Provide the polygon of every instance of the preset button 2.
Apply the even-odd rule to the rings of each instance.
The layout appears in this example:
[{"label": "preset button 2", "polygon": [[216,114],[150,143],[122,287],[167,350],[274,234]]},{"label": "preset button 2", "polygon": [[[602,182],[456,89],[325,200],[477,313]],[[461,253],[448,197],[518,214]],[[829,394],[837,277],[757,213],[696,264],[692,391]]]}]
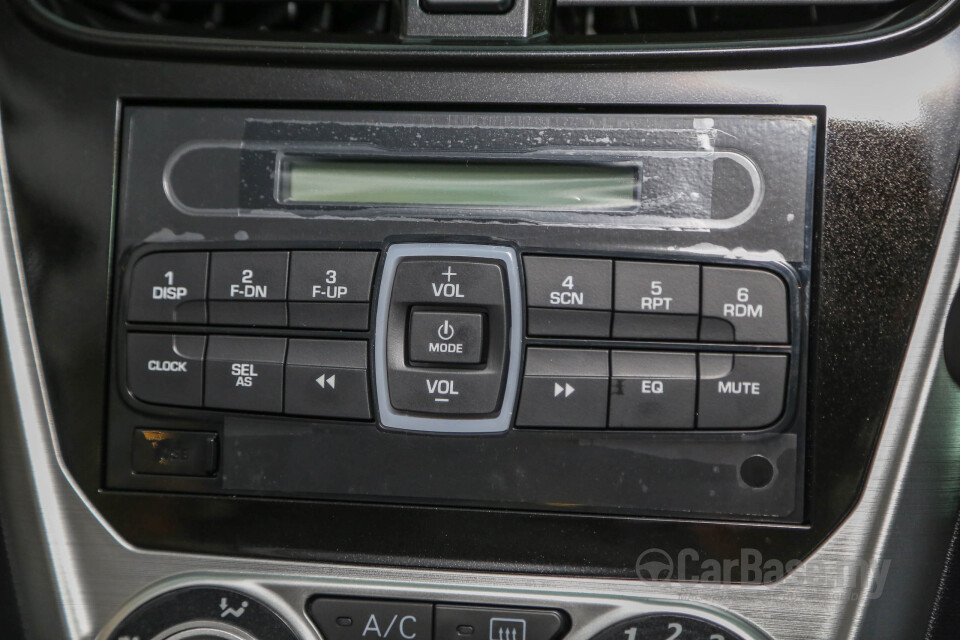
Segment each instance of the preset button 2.
[{"label": "preset button 2", "polygon": [[267,326],[285,326],[287,322],[286,294],[289,254],[285,252],[215,252],[211,255],[209,316],[211,324]]}]

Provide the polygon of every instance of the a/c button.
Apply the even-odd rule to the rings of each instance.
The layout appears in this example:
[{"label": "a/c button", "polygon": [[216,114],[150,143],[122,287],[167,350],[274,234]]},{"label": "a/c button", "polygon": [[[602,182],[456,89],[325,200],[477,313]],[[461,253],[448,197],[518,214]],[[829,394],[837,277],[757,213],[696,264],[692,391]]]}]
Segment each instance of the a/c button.
[{"label": "a/c button", "polygon": [[309,604],[309,614],[326,640],[433,640],[433,606],[427,603],[357,599],[339,599],[318,597]]}]

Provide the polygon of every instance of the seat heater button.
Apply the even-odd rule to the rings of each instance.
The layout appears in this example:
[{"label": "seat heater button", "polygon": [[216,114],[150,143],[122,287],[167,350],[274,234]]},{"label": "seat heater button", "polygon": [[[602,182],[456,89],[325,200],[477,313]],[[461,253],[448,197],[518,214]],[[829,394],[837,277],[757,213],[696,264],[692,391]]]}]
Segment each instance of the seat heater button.
[{"label": "seat heater button", "polygon": [[564,349],[529,348],[527,354],[519,408],[516,423],[518,427],[601,428],[606,427],[609,383],[609,355],[608,351]]},{"label": "seat heater button", "polygon": [[[560,612],[550,610],[522,609],[445,605],[437,605],[435,609],[435,640],[554,640],[559,637],[566,627],[566,619]],[[474,633],[466,636],[461,631],[466,628],[472,628]]]},{"label": "seat heater button", "polygon": [[287,339],[278,338],[210,336],[206,361],[204,406],[208,408],[275,413],[282,412],[284,360]]},{"label": "seat heater button", "polygon": [[695,354],[651,352],[636,352],[614,351],[611,355],[611,376],[609,426],[619,428],[652,428],[656,429],[693,428],[695,423],[697,383],[697,367]]},{"label": "seat heater button", "polygon": [[318,340],[290,339],[285,369],[284,410],[286,414],[328,418],[371,419],[367,367],[367,343],[362,341]]},{"label": "seat heater button", "polygon": [[523,259],[526,276],[527,305],[531,307],[548,307],[578,309],[609,310],[612,308],[613,273],[613,262],[607,260],[528,256]]},{"label": "seat heater button", "polygon": [[133,396],[144,402],[166,405],[200,407],[202,403],[204,366],[204,351],[207,340],[204,336],[132,333],[127,335],[127,385]]},{"label": "seat heater button", "polygon": [[206,298],[208,253],[170,253],[149,254],[139,259],[134,266],[130,287],[127,318],[132,322],[147,322],[193,324],[202,324],[207,321]]},{"label": "seat heater button", "polygon": [[425,311],[413,311],[410,318],[409,339],[409,348],[410,360],[414,362],[458,364],[476,364],[481,362],[484,339],[484,316],[480,313]]},{"label": "seat heater button", "polygon": [[787,355],[724,354],[699,354],[699,412],[697,426],[703,428],[748,429],[769,426],[779,418],[783,410],[788,362]]},{"label": "seat heater button", "polygon": [[703,267],[703,316],[700,339],[704,341],[731,341],[743,343],[769,343],[788,344],[788,307],[785,283],[780,277],[770,272],[754,269],[719,267]]},{"label": "seat heater button", "polygon": [[373,600],[369,599],[339,599],[318,597],[309,603],[308,612],[325,640],[433,640],[433,605],[429,603]]},{"label": "seat heater button", "polygon": [[377,256],[376,252],[329,251],[303,252],[293,251],[290,258],[289,300],[305,302],[366,302],[370,300],[371,287]]}]

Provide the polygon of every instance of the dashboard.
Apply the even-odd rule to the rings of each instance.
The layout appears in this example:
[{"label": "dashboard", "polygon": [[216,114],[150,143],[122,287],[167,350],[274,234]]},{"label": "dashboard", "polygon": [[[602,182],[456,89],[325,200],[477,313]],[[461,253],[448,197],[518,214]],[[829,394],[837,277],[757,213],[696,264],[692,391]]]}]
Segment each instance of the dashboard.
[{"label": "dashboard", "polygon": [[955,558],[960,507],[960,450],[955,434],[960,372],[960,311],[950,310],[958,282],[960,206],[954,192],[960,147],[960,35],[953,1],[752,6],[571,0],[474,0],[152,3],[147,0],[9,0],[0,4],[0,307],[4,328],[0,524],[9,568],[0,567],[0,617],[15,640],[744,640],[955,637],[960,590]]}]

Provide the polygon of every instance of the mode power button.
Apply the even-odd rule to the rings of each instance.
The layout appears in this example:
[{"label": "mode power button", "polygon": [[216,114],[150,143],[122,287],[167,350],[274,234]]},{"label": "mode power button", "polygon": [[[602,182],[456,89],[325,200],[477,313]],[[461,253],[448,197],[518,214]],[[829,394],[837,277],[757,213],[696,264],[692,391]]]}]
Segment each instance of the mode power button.
[{"label": "mode power button", "polygon": [[410,320],[409,340],[410,358],[413,362],[459,364],[479,364],[482,359],[484,317],[482,313],[453,312],[445,311],[413,311]]}]

